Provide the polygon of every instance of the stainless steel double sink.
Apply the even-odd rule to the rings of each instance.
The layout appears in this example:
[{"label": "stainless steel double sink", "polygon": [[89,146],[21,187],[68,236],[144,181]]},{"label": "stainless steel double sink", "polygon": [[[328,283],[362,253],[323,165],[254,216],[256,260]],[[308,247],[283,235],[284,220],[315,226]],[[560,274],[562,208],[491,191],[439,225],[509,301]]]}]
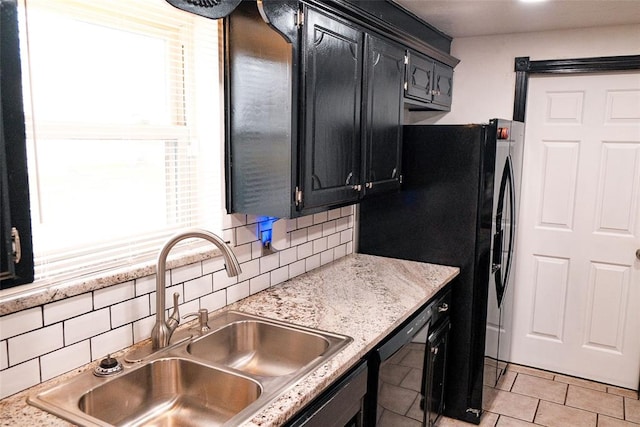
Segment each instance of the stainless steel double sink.
[{"label": "stainless steel double sink", "polygon": [[303,327],[235,311],[227,311],[209,317],[210,332],[205,335],[184,339],[137,362],[124,364],[124,371],[104,379],[86,372],[28,399],[29,403],[67,420],[82,425],[115,426],[227,426],[238,425],[253,418],[263,408],[303,377],[328,360],[353,340],[349,337]]}]

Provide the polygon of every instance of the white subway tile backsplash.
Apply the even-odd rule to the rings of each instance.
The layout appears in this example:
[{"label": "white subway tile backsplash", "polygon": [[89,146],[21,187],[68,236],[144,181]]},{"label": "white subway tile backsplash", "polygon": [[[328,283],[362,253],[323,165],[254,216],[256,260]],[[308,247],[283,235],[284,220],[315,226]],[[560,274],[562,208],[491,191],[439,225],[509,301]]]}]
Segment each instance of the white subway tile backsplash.
[{"label": "white subway tile backsplash", "polygon": [[41,307],[35,307],[30,309],[20,311],[15,313],[0,317],[0,339],[6,339],[13,336],[39,328],[43,326],[42,312]]},{"label": "white subway tile backsplash", "polygon": [[322,235],[326,237],[336,232],[336,226],[337,220],[333,220],[322,224]]},{"label": "white subway tile backsplash", "polygon": [[313,225],[313,217],[311,214],[310,216],[306,216],[298,218],[297,219],[297,229],[305,228],[309,227]]},{"label": "white subway tile backsplash", "polygon": [[325,210],[325,212],[321,212],[313,215],[313,223],[315,224],[319,224],[327,221],[328,219],[328,214]]},{"label": "white subway tile backsplash", "polygon": [[208,275],[197,278],[184,283],[184,300],[189,301],[193,300],[208,294],[212,293],[213,289],[213,275],[209,273]]},{"label": "white subway tile backsplash", "polygon": [[317,239],[313,241],[313,254],[316,254],[324,251],[327,250],[328,246],[328,241],[327,237],[322,237],[324,238]]},{"label": "white subway tile backsplash", "polygon": [[0,399],[6,397],[37,384],[40,382],[40,367],[38,359],[34,359],[12,367],[2,371],[0,371]]},{"label": "white subway tile backsplash", "polygon": [[62,323],[59,323],[49,326],[8,339],[9,364],[12,366],[37,357],[41,355],[63,347],[64,345]]},{"label": "white subway tile backsplash", "polygon": [[[252,260],[252,243],[247,243],[233,248],[233,251],[239,263],[243,263]],[[223,266],[224,264],[224,257],[223,259]]]},{"label": "white subway tile backsplash", "polygon": [[290,264],[296,261],[297,261],[297,247],[293,247],[280,251],[280,265],[285,265]]},{"label": "white subway tile backsplash", "polygon": [[[114,352],[149,338],[155,322],[156,275],[151,275],[0,317],[0,397],[4,397]],[[172,305],[174,292],[179,292],[179,311],[183,315],[205,308],[214,311],[259,291],[278,284],[353,252],[353,207],[349,206],[317,214],[286,220],[285,248],[273,254],[265,254],[257,235],[259,216],[236,214],[224,216],[223,238],[230,241],[243,270],[241,277],[227,277],[222,256],[167,270],[165,278],[166,317]]]},{"label": "white subway tile backsplash", "polygon": [[44,319],[44,324],[47,325],[62,321],[66,319],[92,311],[93,307],[93,301],[92,294],[90,292],[44,305],[43,309]]},{"label": "white subway tile backsplash", "polygon": [[320,254],[317,254],[305,259],[306,265],[305,264],[306,271],[309,271],[314,269],[320,266],[321,259],[320,258]]},{"label": "white subway tile backsplash", "polygon": [[340,240],[341,244],[344,243],[351,242],[353,234],[352,233],[352,229],[348,229],[343,231],[340,233]]},{"label": "white subway tile backsplash", "polygon": [[156,275],[155,274],[143,277],[135,280],[135,290],[136,296],[140,296],[140,295],[152,293],[156,290]]},{"label": "white subway tile backsplash", "polygon": [[196,263],[172,269],[171,270],[171,284],[174,285],[188,281],[202,276],[202,267],[200,262],[196,262]]},{"label": "white subway tile backsplash", "polygon": [[251,249],[252,259],[260,258],[262,256],[263,252],[263,246],[261,241],[256,241],[251,244]]},{"label": "white subway tile backsplash", "polygon": [[222,237],[224,241],[231,245],[231,247],[235,246],[236,245],[236,241],[235,230],[234,228],[230,229],[227,229],[223,230],[222,234],[221,238]]},{"label": "white subway tile backsplash", "polygon": [[8,360],[7,340],[4,340],[0,342],[0,370],[3,370],[9,367]]},{"label": "white subway tile backsplash", "polygon": [[320,264],[323,265],[328,264],[334,260],[334,253],[333,249],[328,249],[320,254],[320,259],[321,257]]},{"label": "white subway tile backsplash", "polygon": [[105,308],[64,321],[64,342],[67,346],[107,331],[110,329],[110,323],[109,308]]},{"label": "white subway tile backsplash", "polygon": [[335,233],[333,234],[328,236],[327,239],[327,244],[328,248],[333,248],[339,245],[340,245],[340,233]]},{"label": "white subway tile backsplash", "polygon": [[131,323],[121,327],[91,338],[91,360],[97,360],[105,357],[109,354],[114,353],[127,347],[133,345],[133,331]]},{"label": "white subway tile backsplash", "polygon": [[297,257],[298,259],[302,259],[311,256],[313,253],[313,242],[309,242],[304,244],[297,247]]},{"label": "white subway tile backsplash", "polygon": [[335,209],[328,211],[328,219],[329,221],[337,219],[341,217],[341,209],[339,208],[337,209]]},{"label": "white subway tile backsplash", "polygon": [[307,230],[308,236],[308,240],[311,241],[322,237],[322,224],[318,224],[308,228]]},{"label": "white subway tile backsplash", "polygon": [[156,316],[149,316],[134,322],[133,323],[133,334],[134,344],[150,338],[151,332],[155,323]]},{"label": "white subway tile backsplash", "polygon": [[258,240],[258,224],[250,224],[252,225],[243,226],[236,228],[236,244],[240,245]]},{"label": "white subway tile backsplash", "polygon": [[145,295],[111,306],[111,327],[116,328],[125,324],[130,323],[148,316],[150,315],[150,298],[149,294],[145,294]]},{"label": "white subway tile backsplash", "polygon": [[289,265],[289,278],[292,278],[300,275],[305,273],[306,271],[306,259],[302,259]]},{"label": "white subway tile backsplash", "polygon": [[251,279],[250,278],[249,284],[250,294],[252,295],[266,289],[270,286],[270,274],[267,272]]},{"label": "white subway tile backsplash", "polygon": [[102,289],[94,291],[94,308],[97,309],[102,308],[121,301],[135,297],[135,286],[134,281],[129,281],[124,283],[112,286]]},{"label": "white subway tile backsplash", "polygon": [[227,305],[232,303],[240,300],[249,296],[250,293],[249,280],[242,282],[227,288]]},{"label": "white subway tile backsplash", "polygon": [[223,216],[222,227],[224,229],[235,228],[246,224],[246,214],[229,214]]},{"label": "white subway tile backsplash", "polygon": [[249,262],[241,264],[242,273],[239,275],[238,280],[240,282],[247,280],[256,276],[260,273],[260,259],[256,259]]},{"label": "white subway tile backsplash", "polygon": [[85,340],[78,343],[63,348],[48,354],[42,355],[40,362],[42,374],[42,380],[45,381],[83,365],[91,362],[90,340]]},{"label": "white subway tile backsplash", "polygon": [[[225,269],[225,264],[224,257],[219,256],[217,257],[202,261],[202,274],[204,275],[212,273],[221,270]],[[244,262],[243,260],[238,262]],[[235,250],[234,253],[235,255]]]},{"label": "white subway tile backsplash", "polygon": [[226,298],[226,290],[220,290],[200,298],[200,308],[206,308],[210,312],[217,310],[226,306],[227,305]]},{"label": "white subway tile backsplash", "polygon": [[286,221],[286,226],[285,228],[287,232],[290,232],[295,230],[298,228],[297,221],[296,219],[281,219],[281,221]]},{"label": "white subway tile backsplash", "polygon": [[229,277],[226,270],[221,270],[213,273],[213,288],[214,292],[225,288],[237,283],[239,277],[235,276]]},{"label": "white subway tile backsplash", "polygon": [[342,244],[334,248],[334,259],[338,259],[343,257],[346,256],[347,252],[346,251],[346,245]]},{"label": "white subway tile backsplash", "polygon": [[342,231],[347,229],[349,225],[349,218],[347,217],[343,217],[336,220],[336,231]]},{"label": "white subway tile backsplash", "polygon": [[268,272],[277,268],[280,266],[280,255],[277,251],[276,253],[271,254],[260,258],[260,273],[262,274]]},{"label": "white subway tile backsplash", "polygon": [[291,232],[290,237],[291,247],[296,246],[307,242],[308,239],[307,234],[308,228],[301,228],[301,229]]},{"label": "white subway tile backsplash", "polygon": [[273,286],[283,282],[289,279],[289,270],[288,266],[285,265],[285,266],[272,271],[271,270],[270,277],[270,282],[271,286]]}]

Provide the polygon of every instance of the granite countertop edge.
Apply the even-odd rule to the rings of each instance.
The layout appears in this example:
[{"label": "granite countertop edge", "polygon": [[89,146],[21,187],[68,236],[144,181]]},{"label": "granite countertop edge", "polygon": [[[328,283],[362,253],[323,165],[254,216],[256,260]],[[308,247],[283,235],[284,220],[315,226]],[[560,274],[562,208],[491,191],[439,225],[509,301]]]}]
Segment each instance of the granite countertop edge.
[{"label": "granite countertop edge", "polygon": [[[353,254],[275,286],[221,309],[240,311],[352,337],[353,341],[338,353],[286,390],[249,421],[241,425],[247,427],[269,427],[280,426],[315,398],[328,386],[343,375],[384,338],[430,299],[459,273],[459,268],[367,255]],[[27,404],[27,397],[38,393],[72,377],[94,365],[92,363],[4,399],[0,400],[1,426],[32,425],[67,426],[68,422]]]}]

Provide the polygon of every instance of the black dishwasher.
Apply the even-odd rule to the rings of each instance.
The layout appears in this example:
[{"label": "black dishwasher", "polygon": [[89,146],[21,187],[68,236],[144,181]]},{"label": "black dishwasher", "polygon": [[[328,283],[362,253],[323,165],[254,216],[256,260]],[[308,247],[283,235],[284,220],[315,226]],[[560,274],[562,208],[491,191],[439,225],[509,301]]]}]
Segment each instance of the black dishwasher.
[{"label": "black dishwasher", "polygon": [[367,362],[361,361],[345,375],[338,380],[323,393],[306,407],[291,420],[285,424],[285,427],[363,427],[363,401],[365,396],[367,384]]},{"label": "black dishwasher", "polygon": [[443,395],[445,384],[446,355],[449,326],[448,312],[450,305],[451,291],[446,287],[393,332],[370,354],[367,393],[365,401],[365,426],[391,427],[416,422],[426,426],[433,426],[444,409]]}]

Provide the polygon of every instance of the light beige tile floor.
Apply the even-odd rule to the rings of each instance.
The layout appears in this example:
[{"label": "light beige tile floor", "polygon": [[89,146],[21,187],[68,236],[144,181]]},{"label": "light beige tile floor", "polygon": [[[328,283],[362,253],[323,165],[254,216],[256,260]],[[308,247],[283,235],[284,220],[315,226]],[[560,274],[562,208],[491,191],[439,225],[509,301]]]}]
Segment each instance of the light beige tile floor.
[{"label": "light beige tile floor", "polygon": [[[484,413],[479,424],[483,427],[529,427],[536,426],[561,427],[638,427],[640,423],[640,402],[637,391],[615,387],[600,383],[518,365],[510,364],[497,384],[491,384],[490,379],[496,368],[487,367],[483,404]],[[442,427],[471,427],[473,424],[442,417],[438,425]]]}]

